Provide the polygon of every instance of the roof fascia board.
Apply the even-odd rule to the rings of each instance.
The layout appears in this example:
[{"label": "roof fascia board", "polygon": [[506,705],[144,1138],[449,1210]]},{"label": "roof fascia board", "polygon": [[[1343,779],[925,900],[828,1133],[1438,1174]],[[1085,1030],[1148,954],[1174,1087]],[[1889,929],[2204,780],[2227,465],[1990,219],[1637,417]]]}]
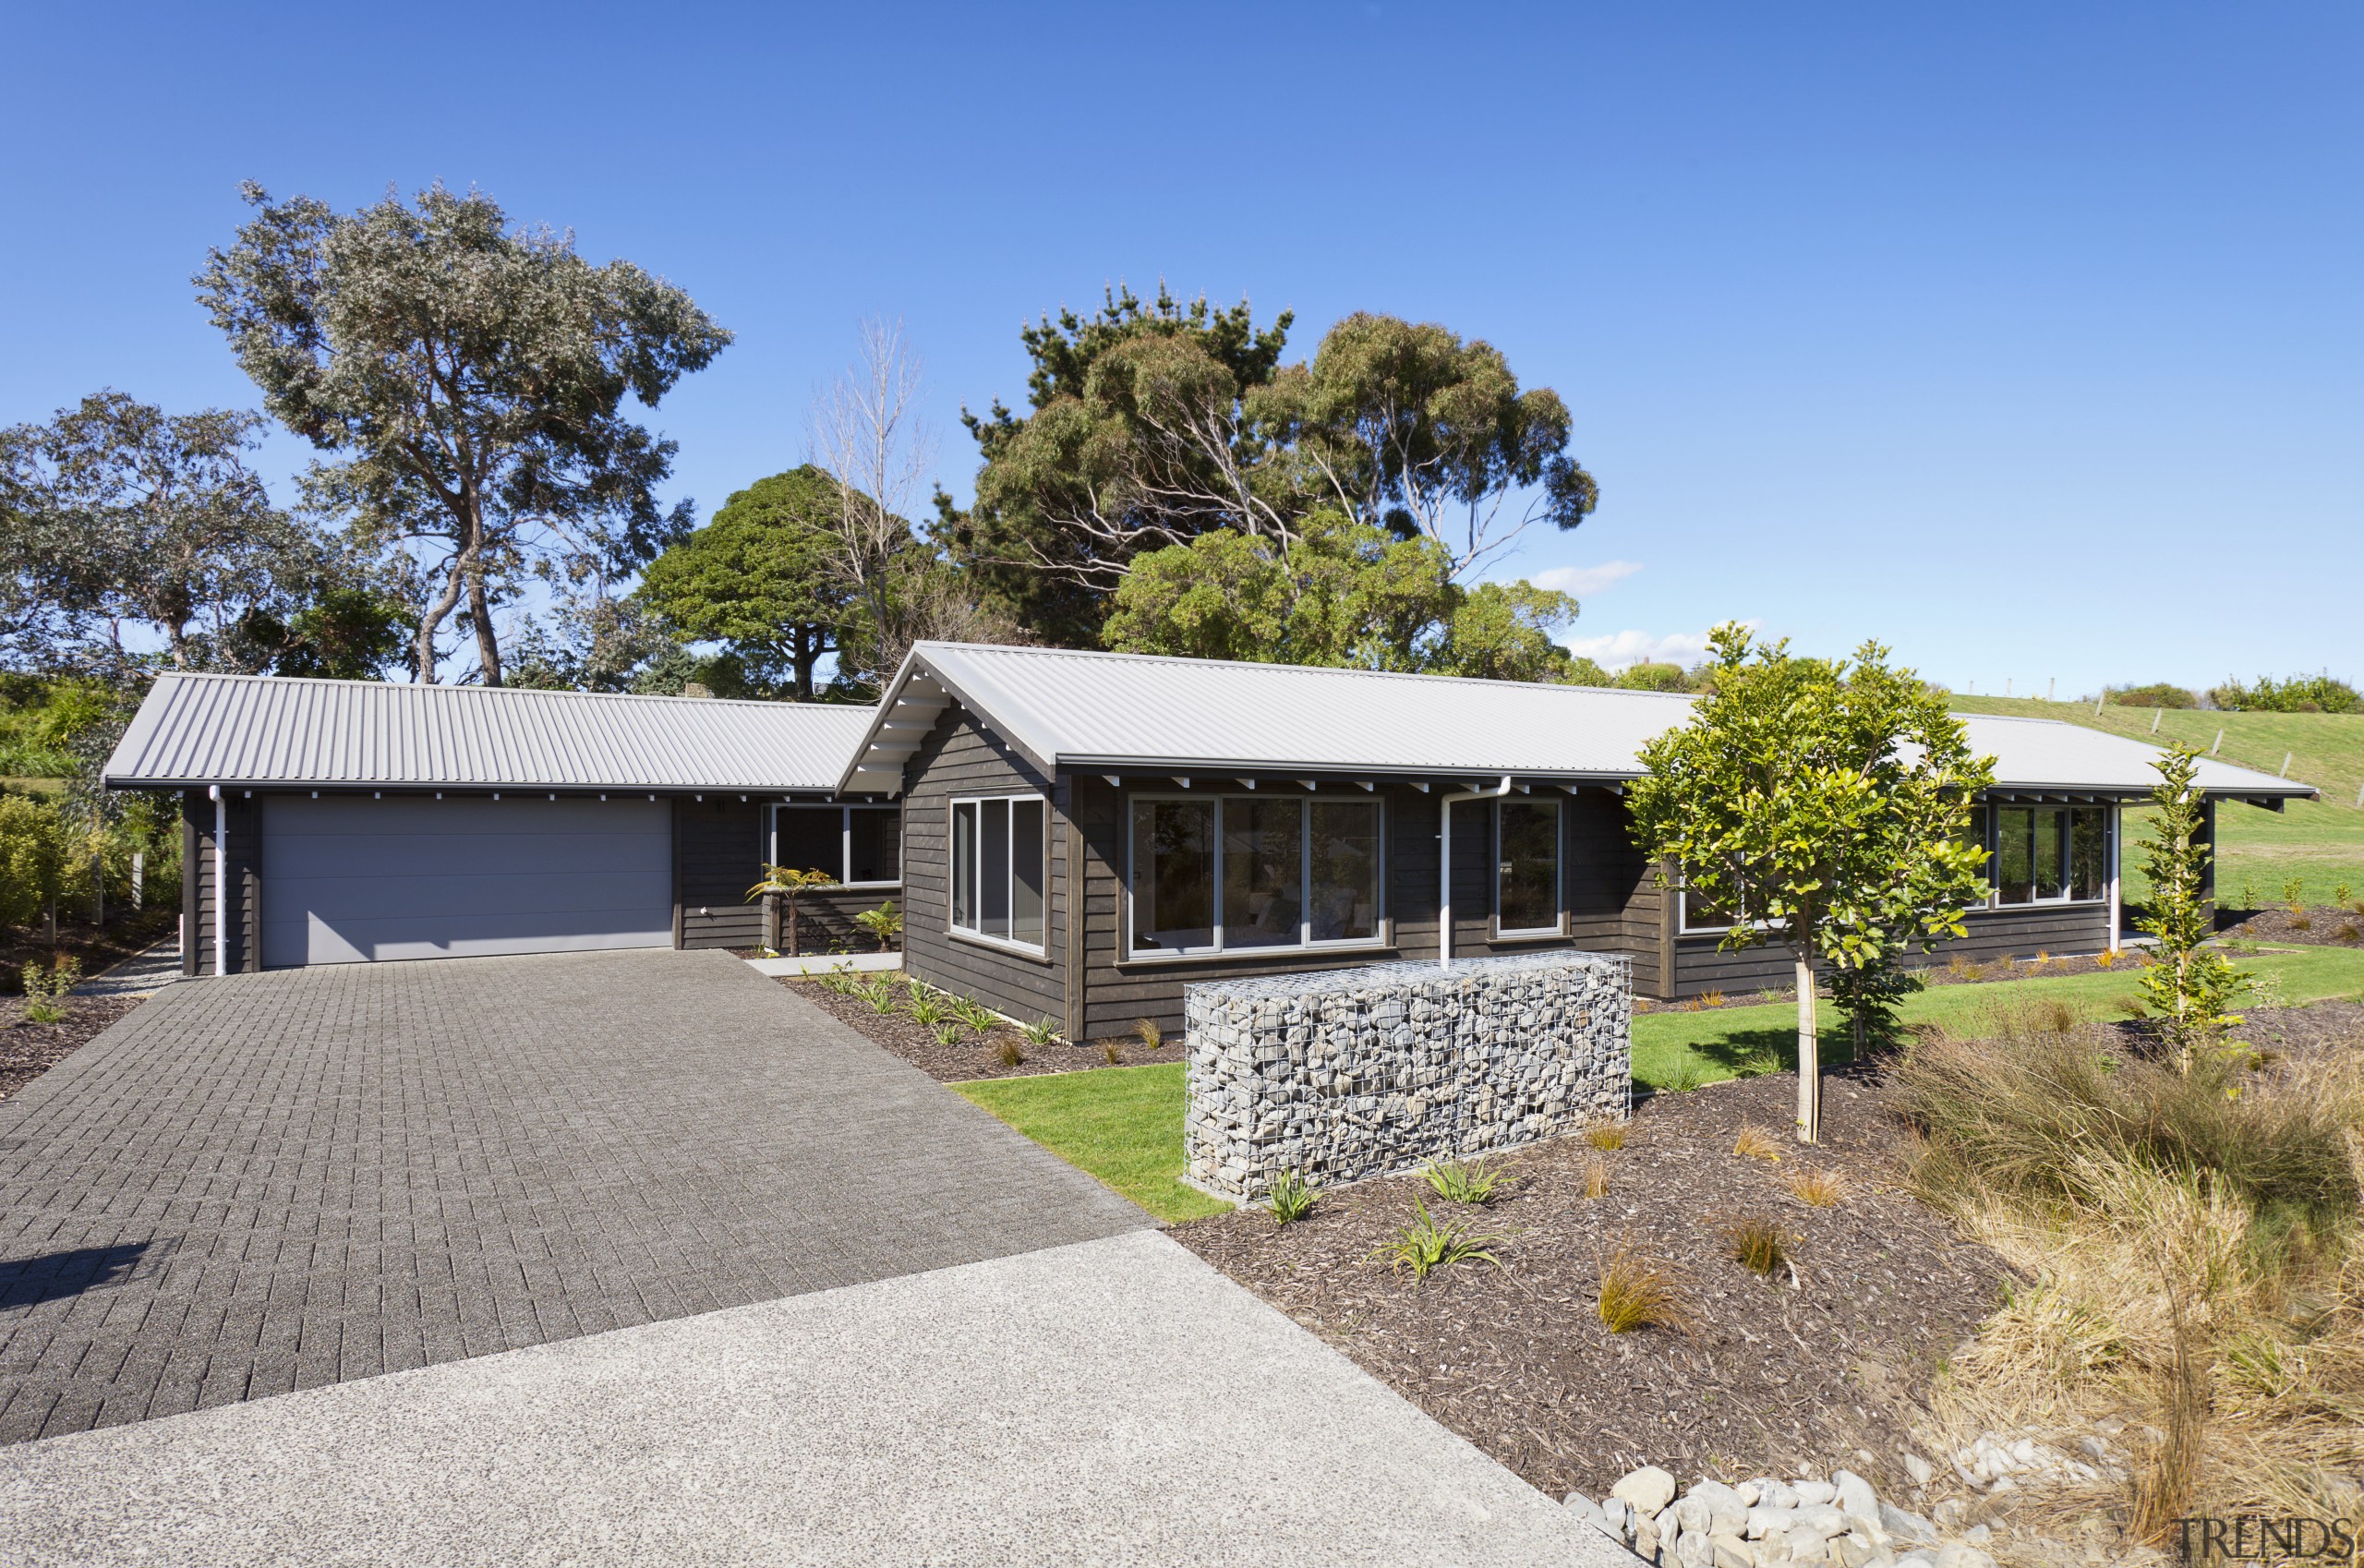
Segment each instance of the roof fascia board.
[{"label": "roof fascia board", "polygon": [[927,654],[927,644],[914,645],[888,690],[883,694],[877,715],[864,733],[839,778],[838,788],[842,792],[856,777],[865,771],[865,762],[874,753],[886,750],[881,744],[888,722],[908,686],[923,672],[948,697],[998,734],[1047,777],[1055,777],[1061,763],[1055,754],[1049,753],[1031,738],[1020,734],[946,672]]}]

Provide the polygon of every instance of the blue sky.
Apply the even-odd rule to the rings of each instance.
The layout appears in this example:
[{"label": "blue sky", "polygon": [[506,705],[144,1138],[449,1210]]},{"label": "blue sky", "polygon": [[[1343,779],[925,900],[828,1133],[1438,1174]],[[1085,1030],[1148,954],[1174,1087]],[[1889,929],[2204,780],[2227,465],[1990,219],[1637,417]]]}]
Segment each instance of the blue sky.
[{"label": "blue sky", "polygon": [[[965,495],[975,464],[957,410],[1023,396],[1022,320],[1122,281],[1296,311],[1297,350],[1355,308],[1434,320],[1498,344],[1524,380],[1563,393],[1603,504],[1576,534],[1535,536],[1510,570],[1583,590],[1575,643],[1610,659],[1690,649],[1711,621],[1741,617],[1819,653],[1877,635],[1933,679],[1984,691],[2320,669],[2364,678],[2364,501],[2356,476],[2364,414],[2364,12],[2348,6],[1411,6],[1364,4],[1132,7],[452,6],[31,9],[13,22],[0,268],[0,422],[37,418],[103,384],[176,408],[254,402],[187,280],[241,219],[240,179],[349,207],[440,177],[673,278],[740,337],[652,417],[682,446],[676,488],[709,510],[740,484],[803,458],[802,413],[870,313],[899,317],[926,357],[943,482]],[[270,452],[280,474],[306,456],[284,438]]]}]

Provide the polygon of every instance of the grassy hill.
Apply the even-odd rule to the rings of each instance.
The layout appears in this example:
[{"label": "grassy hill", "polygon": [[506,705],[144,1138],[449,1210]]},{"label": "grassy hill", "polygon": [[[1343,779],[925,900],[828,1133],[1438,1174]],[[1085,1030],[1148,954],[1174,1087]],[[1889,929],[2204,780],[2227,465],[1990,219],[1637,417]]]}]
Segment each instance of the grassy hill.
[{"label": "grassy hill", "polygon": [[[2234,764],[2277,775],[2285,771],[2323,790],[2322,802],[2294,802],[2281,814],[2237,804],[2220,808],[2221,856],[2219,885],[2226,902],[2238,902],[2245,883],[2265,902],[2280,901],[2286,882],[2297,879],[2308,902],[2327,905],[2341,884],[2364,897],[2364,810],[2358,809],[2358,790],[2364,789],[2364,715],[2244,713],[2105,706],[2097,716],[2093,705],[1955,694],[1950,703],[1958,712],[2056,718],[2146,742],[2183,741]],[[2138,814],[2129,814],[2128,897],[2141,898],[2141,877],[2129,848],[2141,829]]]}]

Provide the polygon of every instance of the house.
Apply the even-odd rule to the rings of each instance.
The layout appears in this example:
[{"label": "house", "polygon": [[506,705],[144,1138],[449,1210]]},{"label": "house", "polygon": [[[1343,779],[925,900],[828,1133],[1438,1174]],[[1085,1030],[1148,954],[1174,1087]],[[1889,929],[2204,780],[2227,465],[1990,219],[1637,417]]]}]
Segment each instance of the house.
[{"label": "house", "polygon": [[191,975],[353,961],[643,947],[756,947],[763,911],[745,899],[766,862],[825,867],[847,886],[802,899],[806,941],[867,945],[850,917],[899,894],[901,811],[886,798],[839,797],[837,778],[874,710],[848,706],[202,674],[160,676],[103,770],[109,787],[178,790],[183,799],[183,967]]},{"label": "house", "polygon": [[[1052,1018],[1074,1039],[1127,1031],[1140,1018],[1176,1029],[1184,983],[1263,972],[1572,947],[1628,955],[1637,994],[1662,999],[1789,983],[1785,953],[1719,950],[1726,923],[1660,881],[1634,842],[1622,793],[1648,738],[1684,719],[1691,698],[1675,694],[1061,650],[923,644],[905,662],[838,781],[840,789],[900,798],[905,811],[908,971],[1020,1019]],[[1994,874],[1988,901],[1936,957],[2090,953],[2117,946],[2119,808],[2155,784],[2154,748],[2063,722],[1964,715],[1973,750],[1996,756],[1996,784],[1977,804]],[[2274,808],[2311,787],[2209,761],[2199,777],[2211,802],[2237,799]]]},{"label": "house", "polygon": [[[645,946],[754,947],[761,912],[742,900],[764,862],[826,868],[849,887],[804,900],[808,927],[845,939],[852,913],[895,897],[906,909],[905,961],[913,975],[1082,1039],[1179,1019],[1182,985],[1194,979],[1570,947],[1627,954],[1640,995],[1668,998],[1787,983],[1783,954],[1719,951],[1720,918],[1660,882],[1634,843],[1622,794],[1645,742],[1686,716],[1683,695],[1043,649],[922,644],[875,708],[201,675],[161,677],[105,769],[110,786],[177,789],[185,801],[185,966],[194,974],[367,959]],[[2062,722],[1965,716],[1973,749],[1996,756],[1997,783],[1977,804],[1994,873],[1989,900],[1936,956],[2097,952],[2118,940],[2118,808],[2153,784],[2153,748]],[[2311,787],[2209,761],[2199,778],[2211,799],[2270,807]]]}]

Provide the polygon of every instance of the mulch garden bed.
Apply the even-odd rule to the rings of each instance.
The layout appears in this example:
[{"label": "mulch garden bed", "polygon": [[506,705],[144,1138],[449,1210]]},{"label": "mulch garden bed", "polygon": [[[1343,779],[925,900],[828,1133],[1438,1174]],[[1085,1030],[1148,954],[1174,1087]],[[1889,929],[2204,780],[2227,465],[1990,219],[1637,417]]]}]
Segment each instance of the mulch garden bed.
[{"label": "mulch garden bed", "polygon": [[177,907],[152,906],[112,921],[103,928],[62,922],[54,947],[36,929],[20,929],[0,934],[0,995],[21,995],[20,966],[30,961],[45,970],[59,958],[75,958],[87,979],[147,948],[174,929],[180,916]]},{"label": "mulch garden bed", "polygon": [[[1116,1066],[1141,1066],[1182,1060],[1178,1042],[1152,1052],[1140,1039],[1099,1042],[1079,1046],[1062,1042],[1043,1047],[1028,1043],[1017,1029],[1002,1026],[983,1036],[964,1032],[953,1045],[940,1044],[926,1029],[899,1013],[880,1016],[861,999],[838,995],[811,977],[781,976],[778,981],[886,1051],[902,1057],[940,1082],[1062,1073]],[[1005,1043],[1017,1045],[1021,1060],[1011,1066],[1001,1060]],[[1113,1045],[1116,1060],[1108,1059]]]},{"label": "mulch garden bed", "polygon": [[2364,911],[2328,905],[2295,911],[2282,907],[2242,913],[2242,917],[2219,930],[2220,938],[2225,937],[2321,946],[2364,947]]},{"label": "mulch garden bed", "polygon": [[8,1004],[6,1020],[0,1023],[0,1101],[9,1097],[139,1006],[145,997],[68,997],[62,1002],[67,1016],[55,1024],[38,1024],[21,1018],[21,1004]]},{"label": "mulch garden bed", "polygon": [[[1623,1148],[1607,1152],[1608,1195],[1585,1198],[1586,1163],[1597,1152],[1574,1136],[1506,1155],[1509,1194],[1476,1212],[1443,1202],[1417,1176],[1371,1181],[1324,1195],[1311,1216],[1282,1228],[1258,1208],[1187,1224],[1171,1234],[1547,1493],[1601,1493],[1637,1464],[1738,1478],[1848,1460],[1883,1487],[1904,1481],[1896,1465],[1935,1369],[1996,1306],[2003,1266],[1898,1188],[1904,1132],[1873,1080],[1843,1074],[1827,1078],[1823,1145],[1809,1152],[1789,1141],[1797,1083],[1786,1073],[1652,1097],[1635,1110]],[[1654,1257],[1677,1273],[1694,1321],[1688,1331],[1658,1327],[1611,1335],[1595,1313],[1602,1258],[1621,1244]],[[1418,1284],[1369,1255],[1410,1220],[1414,1200],[1503,1238],[1492,1246],[1502,1265],[1454,1263]],[[1792,1235],[1795,1274],[1762,1279],[1731,1260],[1720,1227],[1741,1214],[1767,1214]],[[1805,1166],[1839,1172],[1852,1188],[1836,1206],[1813,1208],[1788,1192],[1781,1178]],[[1770,1134],[1781,1146],[1778,1164],[1736,1155],[1732,1145],[1745,1124]]]}]

